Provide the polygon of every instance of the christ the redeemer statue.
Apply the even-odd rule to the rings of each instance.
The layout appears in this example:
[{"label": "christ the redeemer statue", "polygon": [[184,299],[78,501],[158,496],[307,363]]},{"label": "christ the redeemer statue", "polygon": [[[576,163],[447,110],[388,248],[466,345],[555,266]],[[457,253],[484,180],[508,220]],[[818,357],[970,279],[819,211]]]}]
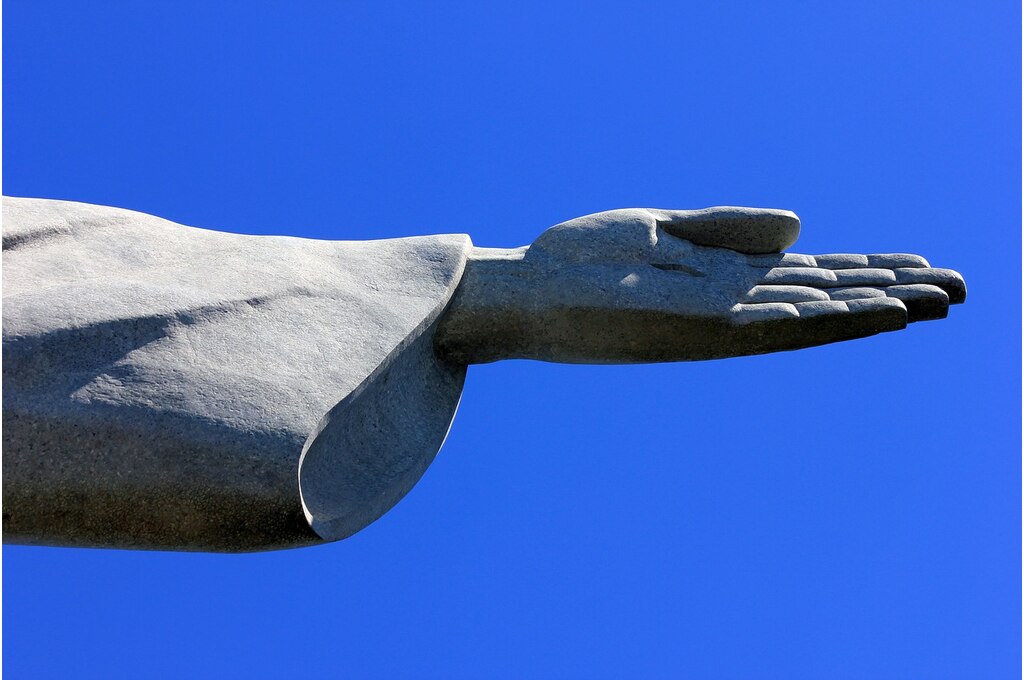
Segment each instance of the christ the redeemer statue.
[{"label": "christ the redeemer statue", "polygon": [[4,198],[3,208],[3,540],[26,544],[210,551],[245,551],[297,547],[345,538],[379,518],[411,489],[439,450],[454,416],[468,364],[516,358],[579,363],[629,363],[712,359],[796,349],[902,329],[911,321],[941,318],[966,296],[962,277],[914,255],[782,254],[797,238],[800,222],[791,211],[740,208],[689,210],[625,209],[589,215],[551,227],[528,246],[510,249],[476,248],[465,234],[357,242],[230,234],[188,227],[133,211],[62,201]]}]

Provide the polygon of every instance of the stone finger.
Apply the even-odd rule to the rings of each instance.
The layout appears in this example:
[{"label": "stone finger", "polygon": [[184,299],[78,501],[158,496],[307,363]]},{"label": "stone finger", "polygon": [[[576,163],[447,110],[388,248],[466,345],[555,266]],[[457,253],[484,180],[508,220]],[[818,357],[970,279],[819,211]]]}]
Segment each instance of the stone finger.
[{"label": "stone finger", "polygon": [[748,260],[752,266],[769,268],[778,267],[816,267],[817,265],[814,256],[795,253],[779,253],[781,254],[755,255],[748,256]]},{"label": "stone finger", "polygon": [[966,285],[960,274],[952,270],[937,268],[899,268],[894,270],[897,284],[925,284],[939,287],[947,293],[950,304],[961,304],[966,298]]},{"label": "stone finger", "polygon": [[846,302],[829,300],[823,301],[814,301],[801,303],[794,305],[801,318],[810,318],[827,315],[835,315],[847,313],[849,310]]},{"label": "stone finger", "polygon": [[738,325],[745,325],[750,323],[786,319],[796,319],[799,315],[793,304],[777,302],[773,303],[747,304],[738,304],[732,307],[732,320]]},{"label": "stone finger", "polygon": [[847,301],[861,299],[867,299],[879,297],[887,297],[883,289],[876,287],[844,287],[842,288],[832,288],[827,291],[829,296],[833,300]]},{"label": "stone finger", "polygon": [[843,269],[833,270],[836,277],[835,287],[858,286],[885,286],[897,283],[896,275],[890,269],[866,268],[859,269]]},{"label": "stone finger", "polygon": [[883,297],[854,300],[846,302],[851,319],[857,318],[858,322],[875,329],[873,332],[885,332],[905,328],[908,322],[908,314],[907,309],[903,302],[897,298]]},{"label": "stone finger", "polygon": [[827,322],[833,329],[837,340],[848,333],[854,336],[901,329],[907,325],[907,309],[899,299],[883,297],[846,301],[819,301],[794,304],[802,320]]},{"label": "stone finger", "polygon": [[719,206],[700,210],[671,210],[651,209],[647,211],[658,221],[659,226],[669,233],[699,245],[728,248],[742,253],[755,254],[781,253],[796,241],[800,230],[800,220],[794,213],[785,210]]},{"label": "stone finger", "polygon": [[908,311],[908,320],[912,322],[945,318],[948,314],[949,296],[945,291],[936,286],[924,284],[912,284],[892,286],[882,289],[887,296],[901,300],[905,305]]},{"label": "stone finger", "polygon": [[868,256],[857,254],[826,254],[813,256],[818,266],[824,268],[837,269],[864,268],[869,267]]},{"label": "stone finger", "polygon": [[808,285],[818,287],[828,287],[836,285],[837,279],[836,274],[831,270],[827,269],[804,267],[777,267],[767,271],[762,282],[766,284],[789,285]]},{"label": "stone finger", "polygon": [[930,266],[927,260],[923,257],[915,254],[899,253],[892,254],[873,254],[867,255],[868,265],[871,267],[893,269],[900,268],[926,268]]},{"label": "stone finger", "polygon": [[775,302],[790,303],[829,299],[829,294],[821,290],[805,286],[773,285],[759,285],[748,291],[743,300],[744,303],[766,303]]}]

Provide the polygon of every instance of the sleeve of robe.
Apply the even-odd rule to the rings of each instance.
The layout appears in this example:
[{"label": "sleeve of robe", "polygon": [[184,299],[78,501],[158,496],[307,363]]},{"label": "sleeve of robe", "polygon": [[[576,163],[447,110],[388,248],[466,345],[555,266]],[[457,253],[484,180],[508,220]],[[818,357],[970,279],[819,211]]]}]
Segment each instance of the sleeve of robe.
[{"label": "sleeve of robe", "polygon": [[343,538],[366,526],[392,507],[419,479],[444,441],[460,396],[466,368],[438,361],[432,349],[433,327],[459,282],[471,243],[467,235],[450,235],[356,242],[231,234],[188,227],[132,211],[63,201],[4,198],[3,207],[3,529],[5,541],[31,544],[186,550],[242,551],[295,547]]}]

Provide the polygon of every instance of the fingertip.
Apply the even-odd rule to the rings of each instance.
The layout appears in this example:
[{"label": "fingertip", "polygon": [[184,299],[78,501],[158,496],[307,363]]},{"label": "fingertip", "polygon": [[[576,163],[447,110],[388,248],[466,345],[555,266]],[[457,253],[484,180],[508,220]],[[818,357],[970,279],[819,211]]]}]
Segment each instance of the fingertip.
[{"label": "fingertip", "polygon": [[966,299],[967,291],[965,282],[962,276],[954,270],[939,268],[899,268],[894,270],[897,284],[927,284],[939,287],[947,293],[950,304],[962,304]]},{"label": "fingertip", "polygon": [[899,299],[904,303],[908,311],[908,321],[912,323],[918,321],[935,320],[945,318],[948,314],[950,300],[948,295],[943,289],[932,285],[919,284],[915,285],[903,285],[893,286],[882,289],[888,297]]},{"label": "fingertip", "polygon": [[952,270],[948,270],[951,275],[949,288],[945,289],[949,297],[950,304],[961,304],[966,301],[967,293],[966,283],[962,276],[957,272]]}]

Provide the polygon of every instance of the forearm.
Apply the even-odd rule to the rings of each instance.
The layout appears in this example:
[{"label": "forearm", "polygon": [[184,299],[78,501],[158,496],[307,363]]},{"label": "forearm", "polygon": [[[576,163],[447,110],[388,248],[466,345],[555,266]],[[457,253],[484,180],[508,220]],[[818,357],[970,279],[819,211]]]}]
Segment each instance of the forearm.
[{"label": "forearm", "polygon": [[533,275],[524,261],[526,247],[511,249],[474,248],[468,258],[462,280],[440,321],[435,338],[435,350],[446,360],[459,364],[487,363],[508,358],[520,358],[526,355],[533,338],[534,318],[529,312]]}]

